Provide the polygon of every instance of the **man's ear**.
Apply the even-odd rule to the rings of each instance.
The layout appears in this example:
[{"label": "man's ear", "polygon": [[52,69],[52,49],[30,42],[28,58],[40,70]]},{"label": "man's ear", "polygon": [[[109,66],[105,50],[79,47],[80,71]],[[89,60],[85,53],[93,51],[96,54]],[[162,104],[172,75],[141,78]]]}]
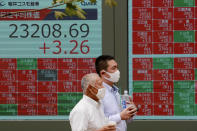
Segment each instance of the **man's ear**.
[{"label": "man's ear", "polygon": [[107,71],[101,70],[100,73],[101,76],[103,76],[106,72]]},{"label": "man's ear", "polygon": [[101,76],[105,75],[107,78],[111,78],[110,77],[106,72],[105,70],[101,70],[100,72]]}]

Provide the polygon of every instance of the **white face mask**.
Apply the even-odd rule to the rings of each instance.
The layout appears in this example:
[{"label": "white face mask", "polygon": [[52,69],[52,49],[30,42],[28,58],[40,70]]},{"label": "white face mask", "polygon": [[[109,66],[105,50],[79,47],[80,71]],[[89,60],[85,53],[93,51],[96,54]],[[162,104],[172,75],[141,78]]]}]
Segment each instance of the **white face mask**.
[{"label": "white face mask", "polygon": [[97,89],[98,91],[96,95],[96,96],[99,100],[104,98],[106,89],[104,88],[99,88],[99,89],[93,86],[90,86]]},{"label": "white face mask", "polygon": [[120,77],[120,71],[118,69],[116,72],[112,73],[106,72],[110,77],[111,78],[104,77],[105,79],[110,81],[114,83],[118,82]]},{"label": "white face mask", "polygon": [[101,88],[99,89],[98,90],[98,91],[96,95],[97,98],[99,99],[103,99],[105,95],[105,90],[106,92],[105,88]]}]

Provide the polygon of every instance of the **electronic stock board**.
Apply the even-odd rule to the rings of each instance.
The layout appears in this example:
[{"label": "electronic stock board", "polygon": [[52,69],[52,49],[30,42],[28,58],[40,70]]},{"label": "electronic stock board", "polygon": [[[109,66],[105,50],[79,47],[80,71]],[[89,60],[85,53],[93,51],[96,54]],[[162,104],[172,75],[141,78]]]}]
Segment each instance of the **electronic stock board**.
[{"label": "electronic stock board", "polygon": [[129,43],[128,41],[129,49],[129,88],[135,102],[139,109],[136,119],[197,119],[197,0],[129,0],[128,11],[128,21]]},{"label": "electronic stock board", "polygon": [[[20,119],[68,119],[68,116],[71,110],[74,106],[82,97],[82,91],[80,81],[83,75],[91,72],[95,72],[94,63],[96,57],[102,54],[102,48],[101,44],[102,38],[101,14],[102,10],[100,0],[93,4],[87,0],[78,4],[86,13],[86,19],[84,20],[74,16],[67,16],[62,19],[56,20],[54,14],[55,11],[64,11],[65,7],[62,6],[50,9],[43,9],[52,5],[52,0],[0,0],[0,80],[0,120],[9,119],[15,120]],[[19,12],[12,15],[9,15],[9,12]],[[35,10],[32,12],[28,10]]]},{"label": "electronic stock board", "polygon": [[128,15],[129,48],[129,88],[135,102],[139,109],[136,119],[197,119],[197,18],[197,0],[129,0]]}]

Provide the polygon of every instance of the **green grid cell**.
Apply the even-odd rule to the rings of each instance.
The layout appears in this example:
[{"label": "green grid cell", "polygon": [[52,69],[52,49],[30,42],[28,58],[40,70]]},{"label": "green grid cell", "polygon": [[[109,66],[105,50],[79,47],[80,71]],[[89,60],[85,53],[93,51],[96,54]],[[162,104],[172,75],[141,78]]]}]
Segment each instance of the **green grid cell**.
[{"label": "green grid cell", "polygon": [[197,69],[195,69],[195,80],[197,80]]},{"label": "green grid cell", "polygon": [[174,65],[174,62],[173,58],[153,58],[153,69],[173,69]]},{"label": "green grid cell", "polygon": [[184,105],[174,105],[174,115],[177,116],[193,116],[194,114],[194,105],[186,104],[182,104]]},{"label": "green grid cell", "polygon": [[195,0],[174,0],[174,7],[194,7],[195,5]]},{"label": "green grid cell", "polygon": [[58,104],[64,104],[71,103],[75,104],[82,98],[83,94],[84,93],[74,92],[71,92],[67,93],[58,93]]},{"label": "green grid cell", "polygon": [[15,104],[0,104],[0,115],[3,116],[17,116],[18,112],[17,114],[17,105]]},{"label": "green grid cell", "polygon": [[194,106],[195,102],[195,93],[190,93],[184,92],[186,93],[182,92],[180,93],[174,93],[174,103],[175,105],[186,104],[193,104]]},{"label": "green grid cell", "polygon": [[17,61],[17,69],[20,70],[36,70],[37,68],[37,59],[35,58],[18,58]]},{"label": "green grid cell", "polygon": [[197,116],[197,104],[195,104],[194,107],[194,115]]},{"label": "green grid cell", "polygon": [[182,92],[185,93],[183,92],[189,93],[193,93],[195,90],[195,82],[193,81],[174,81],[174,92],[175,92],[179,93],[177,92],[182,93]]},{"label": "green grid cell", "polygon": [[69,115],[70,112],[74,107],[81,99],[83,95],[83,93],[77,92],[68,92],[64,93],[58,93],[58,115]]},{"label": "green grid cell", "polygon": [[66,104],[58,104],[58,115],[69,115],[69,114],[76,104],[74,103],[68,103]]},{"label": "green grid cell", "polygon": [[191,42],[191,43],[195,42],[195,32],[193,31],[174,31],[174,42],[185,42],[183,43],[187,42]]},{"label": "green grid cell", "polygon": [[153,82],[151,81],[133,81],[133,92],[136,93],[151,92],[153,92]]}]

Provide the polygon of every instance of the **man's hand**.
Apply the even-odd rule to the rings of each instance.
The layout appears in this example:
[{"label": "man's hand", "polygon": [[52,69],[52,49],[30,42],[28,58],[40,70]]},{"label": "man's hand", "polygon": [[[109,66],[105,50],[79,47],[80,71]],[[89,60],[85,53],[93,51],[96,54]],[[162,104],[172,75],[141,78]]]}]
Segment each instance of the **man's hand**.
[{"label": "man's hand", "polygon": [[116,131],[116,129],[115,125],[106,125],[108,126],[104,126],[100,129],[95,131]]},{"label": "man's hand", "polygon": [[128,120],[129,119],[137,113],[137,108],[133,108],[131,105],[130,107],[128,107],[121,112],[120,115],[121,119],[124,120]]},{"label": "man's hand", "polygon": [[126,103],[132,105],[123,110],[120,114],[122,120],[127,120],[134,116],[137,112],[137,109],[131,97],[128,98],[131,100]]}]

